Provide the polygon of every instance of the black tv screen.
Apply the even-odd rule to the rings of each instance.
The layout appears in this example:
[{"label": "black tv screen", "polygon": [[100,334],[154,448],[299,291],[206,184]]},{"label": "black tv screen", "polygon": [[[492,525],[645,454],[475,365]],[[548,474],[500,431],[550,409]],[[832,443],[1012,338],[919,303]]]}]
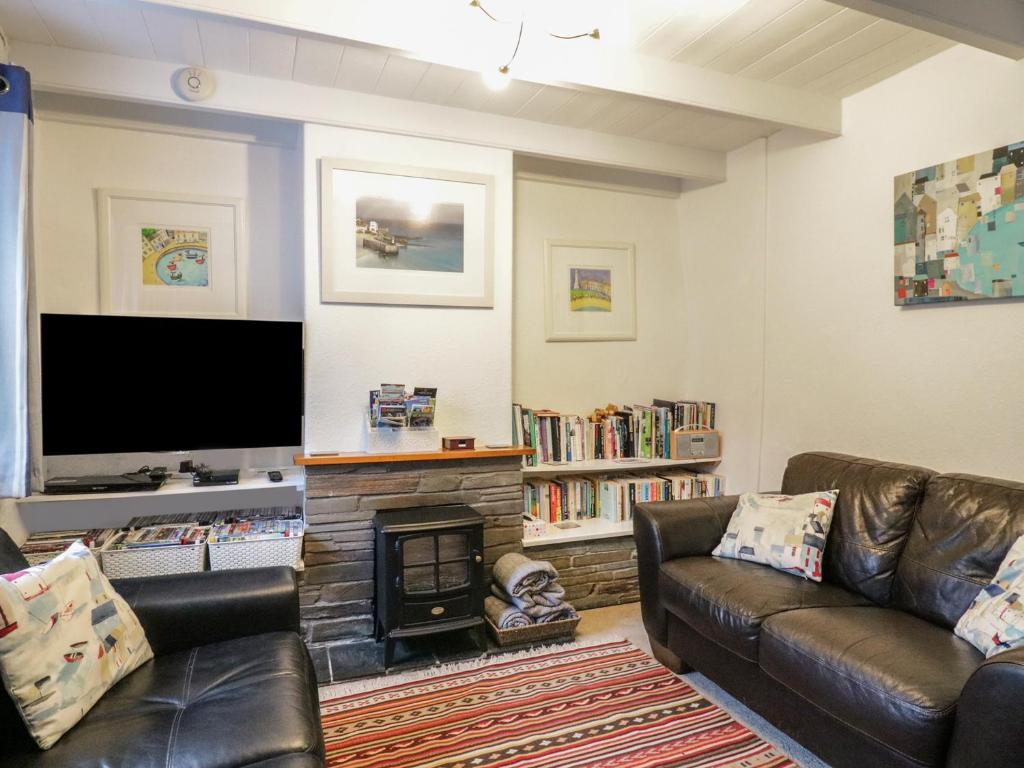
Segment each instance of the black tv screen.
[{"label": "black tv screen", "polygon": [[226,320],[179,318],[42,314],[40,332],[43,452],[47,455],[61,455],[294,446],[302,444],[303,388],[303,334],[301,322]]}]

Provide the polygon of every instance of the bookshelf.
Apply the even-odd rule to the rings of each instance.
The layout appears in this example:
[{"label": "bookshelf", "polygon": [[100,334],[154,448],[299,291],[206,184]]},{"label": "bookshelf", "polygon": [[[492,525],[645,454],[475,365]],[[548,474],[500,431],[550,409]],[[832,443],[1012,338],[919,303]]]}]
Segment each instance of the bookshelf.
[{"label": "bookshelf", "polygon": [[524,548],[576,542],[585,542],[602,539],[628,537],[633,536],[633,526],[632,521],[614,522],[598,519],[572,521],[572,527],[561,528],[554,524],[549,524],[544,536],[532,538],[524,538],[523,543]]},{"label": "bookshelf", "polygon": [[615,460],[598,459],[575,462],[551,463],[523,467],[523,476],[551,476],[565,474],[626,472],[664,469],[674,467],[696,465],[716,465],[721,461],[720,456],[695,459],[667,459],[663,458]]}]

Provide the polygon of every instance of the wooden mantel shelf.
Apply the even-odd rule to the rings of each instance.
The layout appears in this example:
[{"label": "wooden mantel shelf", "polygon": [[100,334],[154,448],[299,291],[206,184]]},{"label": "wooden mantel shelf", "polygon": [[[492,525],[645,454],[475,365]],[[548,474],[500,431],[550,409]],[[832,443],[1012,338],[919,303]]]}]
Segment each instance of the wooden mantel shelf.
[{"label": "wooden mantel shelf", "polygon": [[454,460],[471,460],[506,457],[519,457],[532,455],[536,449],[529,447],[515,446],[506,448],[463,450],[442,450],[419,452],[404,452],[381,454],[374,454],[362,452],[354,452],[323,454],[297,454],[292,458],[295,464],[301,466],[314,466],[403,462]]}]

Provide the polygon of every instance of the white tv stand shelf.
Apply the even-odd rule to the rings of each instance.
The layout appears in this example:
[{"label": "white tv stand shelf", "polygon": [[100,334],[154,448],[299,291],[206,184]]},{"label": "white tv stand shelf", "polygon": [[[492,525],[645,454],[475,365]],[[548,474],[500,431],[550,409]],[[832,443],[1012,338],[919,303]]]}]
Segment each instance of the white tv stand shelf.
[{"label": "white tv stand shelf", "polygon": [[266,472],[243,471],[236,485],[193,486],[190,478],[169,479],[159,490],[110,493],[56,495],[37,494],[18,501],[22,520],[30,532],[56,530],[122,526],[135,516],[215,511],[261,507],[286,506],[301,506],[304,486],[304,475],[301,469],[283,470],[284,479],[278,483],[269,482]]}]

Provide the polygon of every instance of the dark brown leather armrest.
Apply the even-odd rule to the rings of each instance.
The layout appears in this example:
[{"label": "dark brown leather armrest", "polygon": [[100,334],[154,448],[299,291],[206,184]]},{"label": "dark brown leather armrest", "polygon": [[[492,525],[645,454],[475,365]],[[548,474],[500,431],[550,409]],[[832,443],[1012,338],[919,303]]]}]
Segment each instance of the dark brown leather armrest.
[{"label": "dark brown leather armrest", "polygon": [[634,535],[637,549],[639,581],[643,619],[648,633],[663,644],[667,643],[666,617],[658,598],[658,573],[662,563],[680,557],[710,555],[723,536],[738,500],[738,496],[725,496],[682,501],[660,502],[638,505],[634,512]]},{"label": "dark brown leather armrest", "polygon": [[958,705],[953,737],[946,764],[960,768],[987,768],[1019,764],[1024,751],[1024,729],[1022,725],[1020,704],[1024,699],[1024,648],[1016,648],[996,655],[985,661],[969,679],[962,692]]}]

